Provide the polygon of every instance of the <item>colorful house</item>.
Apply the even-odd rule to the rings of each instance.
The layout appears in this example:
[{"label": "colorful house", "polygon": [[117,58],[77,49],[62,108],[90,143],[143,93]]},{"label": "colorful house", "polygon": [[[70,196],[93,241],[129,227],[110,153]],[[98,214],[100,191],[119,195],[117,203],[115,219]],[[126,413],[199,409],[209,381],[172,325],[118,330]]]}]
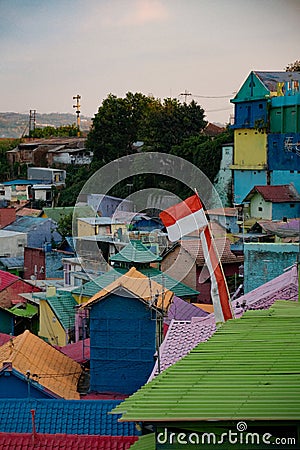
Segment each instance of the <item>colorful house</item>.
[{"label": "colorful house", "polygon": [[0,394],[2,398],[22,398],[30,396],[35,392],[35,397],[43,397],[69,399],[75,400],[80,398],[77,388],[78,383],[82,370],[80,365],[57,350],[38,337],[26,330],[24,333],[18,336],[1,346],[0,355],[0,366],[2,370],[0,378]]},{"label": "colorful house", "polygon": [[234,144],[233,177],[234,203],[240,204],[254,185],[281,185],[293,182],[296,188],[300,190],[300,154],[299,150],[300,132],[299,112],[300,108],[300,92],[299,88],[300,72],[268,72],[252,71],[245,81],[235,97],[231,102],[235,105],[234,131]]},{"label": "colorful house", "polygon": [[128,272],[107,286],[90,299],[82,308],[88,308],[90,321],[90,390],[98,392],[117,392],[127,394],[135,392],[141,385],[145,383],[150,374],[154,364],[154,356],[157,346],[157,340],[162,340],[162,325],[163,313],[167,311],[173,297],[173,293],[136,270],[133,266]]},{"label": "colorful house", "polygon": [[46,293],[35,294],[35,297],[39,299],[39,318],[40,322],[39,331],[39,336],[41,337],[51,344],[62,346],[64,346],[73,341],[74,343],[75,335],[74,329],[75,319],[75,307],[77,303],[71,293],[67,292],[60,293],[53,287],[49,287]]},{"label": "colorful house", "polygon": [[26,233],[27,235],[27,246],[35,248],[43,248],[45,244],[50,243],[53,241],[57,243],[61,242],[62,238],[60,234],[57,231],[57,225],[50,219],[46,219],[39,217],[33,217],[26,216],[22,217],[19,217],[11,224],[5,227],[3,231],[10,231]]},{"label": "colorful house", "polygon": [[281,220],[285,217],[287,219],[300,217],[300,195],[291,183],[290,185],[268,186],[254,186],[242,202],[250,202],[249,214],[250,216],[258,219],[275,220]]},{"label": "colorful house", "polygon": [[298,302],[282,302],[278,301],[268,310],[248,311],[239,319],[230,320],[221,326],[207,342],[198,344],[189,354],[135,393],[112,411],[122,415],[121,420],[138,421],[153,425],[155,432],[155,448],[163,449],[198,448],[211,445],[227,450],[236,448],[237,441],[233,437],[237,438],[239,443],[246,443],[245,448],[261,450],[270,447],[275,442],[280,443],[279,448],[286,449],[286,439],[290,438],[291,447],[297,445],[299,435],[300,397],[299,378],[300,360],[298,349],[300,342],[300,306]]}]

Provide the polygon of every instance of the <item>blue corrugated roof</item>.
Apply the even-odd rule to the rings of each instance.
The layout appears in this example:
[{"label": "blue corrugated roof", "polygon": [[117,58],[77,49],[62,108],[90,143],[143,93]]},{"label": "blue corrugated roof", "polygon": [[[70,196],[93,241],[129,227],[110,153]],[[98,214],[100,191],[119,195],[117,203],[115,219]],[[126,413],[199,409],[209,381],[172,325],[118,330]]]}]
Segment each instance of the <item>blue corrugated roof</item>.
[{"label": "blue corrugated roof", "polygon": [[24,257],[8,257],[4,258],[0,258],[0,267],[1,265],[9,269],[20,268],[24,266]]},{"label": "blue corrugated roof", "polygon": [[23,216],[24,217],[19,217],[11,224],[5,227],[4,226],[4,230],[15,231],[23,232],[27,232],[34,228],[35,227],[50,219],[37,217]]},{"label": "blue corrugated roof", "polygon": [[41,184],[45,184],[43,180],[33,180],[21,179],[18,179],[9,181],[1,183],[6,186],[19,185],[26,185]]},{"label": "blue corrugated roof", "polygon": [[61,400],[57,399],[53,400],[49,399],[0,399],[0,432],[32,433],[32,422],[31,409],[35,410],[35,416],[36,432],[54,434],[60,433],[84,435],[97,435],[128,436],[138,435],[136,428],[134,423],[118,422],[120,415],[115,415],[107,414],[121,402],[120,400]]}]

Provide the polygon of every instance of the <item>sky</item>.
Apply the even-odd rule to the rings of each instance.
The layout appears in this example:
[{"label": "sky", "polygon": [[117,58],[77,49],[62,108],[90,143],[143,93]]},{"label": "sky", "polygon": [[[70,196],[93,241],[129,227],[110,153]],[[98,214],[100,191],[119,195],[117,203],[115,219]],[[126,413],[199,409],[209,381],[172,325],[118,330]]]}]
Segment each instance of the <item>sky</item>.
[{"label": "sky", "polygon": [[[240,88],[251,70],[266,71],[283,71],[288,64],[300,59],[300,0],[0,0],[0,112],[10,112],[29,113],[30,108],[40,113],[60,112],[74,114],[74,123],[76,119],[73,96],[81,95],[81,115],[94,117],[105,98],[111,93],[123,98],[127,92],[139,92],[162,99],[170,97],[189,102],[192,98],[205,109],[206,120],[218,123],[228,123],[233,110],[230,100]],[[184,96],[185,92],[192,95]]]}]

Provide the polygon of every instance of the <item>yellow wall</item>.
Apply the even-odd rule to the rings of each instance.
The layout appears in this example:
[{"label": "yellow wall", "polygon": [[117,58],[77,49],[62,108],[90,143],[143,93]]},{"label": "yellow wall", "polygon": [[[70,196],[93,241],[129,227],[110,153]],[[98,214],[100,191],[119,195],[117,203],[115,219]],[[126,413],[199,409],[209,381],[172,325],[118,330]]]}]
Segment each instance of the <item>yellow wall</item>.
[{"label": "yellow wall", "polygon": [[[77,294],[72,293],[72,295],[77,303],[79,304],[83,304],[87,302],[90,298],[91,297],[81,296]],[[99,292],[101,290],[100,286],[99,288]]]},{"label": "yellow wall", "polygon": [[79,219],[77,219],[78,233],[78,237],[87,236],[92,236],[96,234],[97,234],[97,226],[93,225],[91,225],[88,223]]},{"label": "yellow wall", "polygon": [[234,166],[238,166],[246,168],[247,166],[250,168],[260,167],[261,168],[266,166],[267,160],[267,134],[251,129],[239,129],[234,131]]},{"label": "yellow wall", "polygon": [[40,313],[39,336],[47,339],[50,344],[54,345],[65,346],[67,343],[67,338],[66,333],[54,313],[45,300],[40,299],[40,303],[39,307],[40,309]]}]

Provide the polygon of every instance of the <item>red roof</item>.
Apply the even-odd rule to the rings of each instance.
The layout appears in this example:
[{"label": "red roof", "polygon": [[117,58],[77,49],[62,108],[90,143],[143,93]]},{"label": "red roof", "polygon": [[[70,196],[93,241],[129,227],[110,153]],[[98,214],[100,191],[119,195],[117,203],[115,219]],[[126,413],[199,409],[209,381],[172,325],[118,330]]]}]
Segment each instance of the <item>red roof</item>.
[{"label": "red roof", "polygon": [[89,360],[90,358],[90,340],[89,338],[87,339],[78,341],[78,342],[70,344],[67,345],[62,347],[60,346],[55,346],[56,349],[63,353],[70,358],[79,363],[83,363]]},{"label": "red roof", "polygon": [[268,201],[276,203],[291,202],[300,202],[300,196],[296,190],[292,185],[284,185],[272,186],[266,185],[268,186],[255,186],[247,196],[246,199],[252,197],[256,192],[262,195],[265,201]]},{"label": "red roof", "polygon": [[9,340],[13,337],[9,335],[4,333],[0,333],[0,346],[4,345],[6,342],[11,341]]},{"label": "red roof", "polygon": [[37,433],[34,435],[30,433],[0,433],[0,450],[22,449],[23,450],[92,450],[128,450],[132,444],[137,441],[138,437],[136,436],[96,436],[78,435],[56,434],[43,434]]},{"label": "red roof", "polygon": [[19,279],[19,277],[15,275],[5,271],[0,270],[0,292],[2,291],[15,282]]}]

